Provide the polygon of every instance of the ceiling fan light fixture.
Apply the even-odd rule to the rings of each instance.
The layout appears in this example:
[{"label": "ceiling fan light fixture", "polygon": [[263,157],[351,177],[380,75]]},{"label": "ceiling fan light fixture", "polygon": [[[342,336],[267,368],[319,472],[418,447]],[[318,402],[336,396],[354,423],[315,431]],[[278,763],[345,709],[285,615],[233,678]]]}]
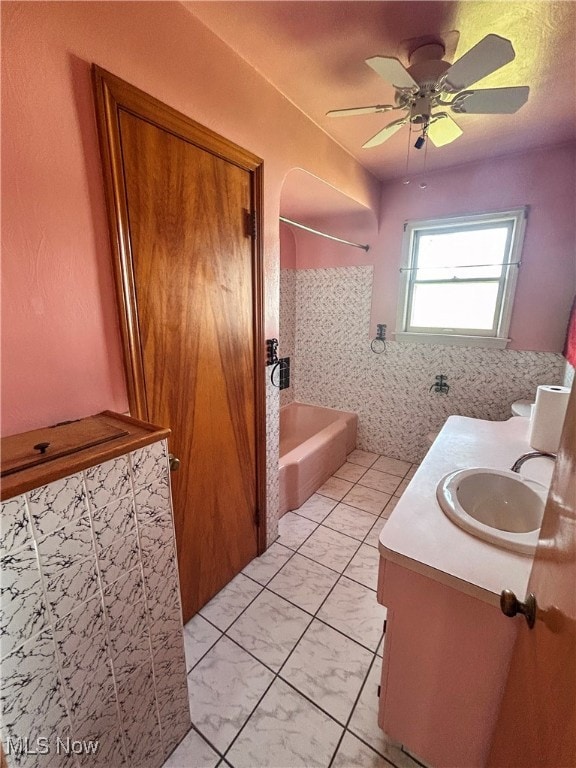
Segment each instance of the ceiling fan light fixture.
[{"label": "ceiling fan light fixture", "polygon": [[427,95],[419,96],[411,108],[410,118],[410,122],[417,125],[427,125],[430,119],[432,108],[431,98]]},{"label": "ceiling fan light fixture", "polygon": [[395,106],[385,105],[329,111],[330,116],[356,115],[396,110],[404,111],[405,116],[390,123],[362,145],[364,149],[380,146],[405,124],[422,128],[422,135],[414,146],[421,149],[428,137],[436,148],[450,143],[462,135],[462,130],[442,108],[456,114],[513,114],[528,100],[530,87],[524,86],[470,90],[470,86],[514,60],[515,54],[511,41],[490,33],[452,64],[444,60],[445,48],[442,42],[433,37],[420,38],[409,54],[410,65],[407,70],[396,57],[374,56],[365,60],[375,73],[395,87]]}]

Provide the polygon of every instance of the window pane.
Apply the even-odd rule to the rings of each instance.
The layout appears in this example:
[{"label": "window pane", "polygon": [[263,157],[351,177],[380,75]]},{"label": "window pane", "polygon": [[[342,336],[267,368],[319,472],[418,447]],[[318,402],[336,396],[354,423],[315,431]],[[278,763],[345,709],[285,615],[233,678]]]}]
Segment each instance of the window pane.
[{"label": "window pane", "polygon": [[414,284],[410,321],[409,326],[420,328],[435,328],[443,331],[452,329],[493,331],[499,285],[498,282],[480,283]]},{"label": "window pane", "polygon": [[[510,225],[504,224],[488,228],[477,228],[451,232],[423,232],[418,234],[415,243],[418,270],[415,275],[417,280],[448,280],[455,277],[462,279],[485,278],[500,278],[506,247]],[[494,265],[498,266],[476,267],[477,264]]]}]

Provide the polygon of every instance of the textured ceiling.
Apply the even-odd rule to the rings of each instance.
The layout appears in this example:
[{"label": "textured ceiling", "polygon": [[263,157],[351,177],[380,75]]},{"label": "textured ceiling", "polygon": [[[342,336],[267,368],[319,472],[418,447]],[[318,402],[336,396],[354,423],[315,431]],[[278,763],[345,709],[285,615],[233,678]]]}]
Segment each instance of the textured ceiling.
[{"label": "textured ceiling", "polygon": [[[277,1],[249,2],[205,1],[183,3],[190,11],[376,176],[382,179],[401,177],[406,171],[410,131],[405,127],[377,149],[362,150],[361,145],[394,118],[384,113],[344,118],[326,118],[327,110],[394,102],[394,90],[363,62],[366,58],[377,55],[399,57],[407,67],[411,39],[442,38],[447,46],[446,60],[453,62],[487,34],[494,33],[511,40],[516,52],[515,60],[473,87],[531,86],[529,101],[515,115],[458,115],[454,117],[465,133],[453,143],[437,149],[428,142],[425,167],[431,170],[548,145],[576,141],[576,3],[570,0],[557,2],[441,2],[389,2]],[[423,170],[424,151],[410,149],[409,174]]]}]

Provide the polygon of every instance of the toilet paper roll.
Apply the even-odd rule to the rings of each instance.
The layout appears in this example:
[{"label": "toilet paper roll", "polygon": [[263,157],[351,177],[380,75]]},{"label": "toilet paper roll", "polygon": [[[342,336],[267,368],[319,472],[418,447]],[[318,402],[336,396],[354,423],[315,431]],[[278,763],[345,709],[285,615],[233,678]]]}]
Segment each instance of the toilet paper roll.
[{"label": "toilet paper roll", "polygon": [[530,423],[529,442],[532,448],[540,451],[556,453],[558,449],[570,392],[569,388],[560,386],[542,385],[537,388],[536,398]]}]

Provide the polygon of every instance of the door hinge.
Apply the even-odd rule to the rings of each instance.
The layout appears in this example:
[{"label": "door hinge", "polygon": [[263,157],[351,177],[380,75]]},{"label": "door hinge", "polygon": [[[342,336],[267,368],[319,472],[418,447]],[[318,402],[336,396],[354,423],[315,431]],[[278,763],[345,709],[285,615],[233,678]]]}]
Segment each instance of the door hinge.
[{"label": "door hinge", "polygon": [[381,695],[381,685],[378,685],[377,690],[377,695],[379,699]]},{"label": "door hinge", "polygon": [[256,215],[255,211],[251,211],[245,210],[245,236],[247,237],[256,238]]},{"label": "door hinge", "polygon": [[385,619],[383,623],[383,634],[386,634],[387,624],[387,620]]},{"label": "door hinge", "polygon": [[260,525],[260,512],[259,508],[256,508],[254,512],[254,518],[255,524],[258,528]]}]

